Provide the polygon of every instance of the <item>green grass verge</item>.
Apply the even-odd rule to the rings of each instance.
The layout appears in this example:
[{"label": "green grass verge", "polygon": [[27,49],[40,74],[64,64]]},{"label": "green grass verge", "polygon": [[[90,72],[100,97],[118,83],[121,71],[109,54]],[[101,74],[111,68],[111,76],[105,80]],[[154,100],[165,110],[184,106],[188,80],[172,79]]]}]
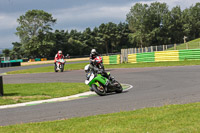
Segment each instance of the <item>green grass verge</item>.
[{"label": "green grass verge", "polygon": [[0,127],[0,132],[5,133],[9,132],[22,133],[20,132],[27,133],[39,132],[42,133],[55,133],[59,132],[68,133],[123,133],[144,133],[151,132],[155,133],[168,132],[184,133],[191,132],[200,132],[200,125],[199,127],[200,119],[200,112],[199,114],[200,107],[200,103],[192,103],[194,104],[174,105],[169,105],[161,107],[148,108],[136,110],[135,111],[123,112],[101,115],[70,119],[53,121],[36,123],[21,124],[8,126]]},{"label": "green grass verge", "polygon": [[[200,49],[200,38],[187,42],[189,45],[189,49]],[[186,44],[181,44],[176,47],[177,50],[186,49]],[[170,48],[167,50],[174,50],[174,47]]]},{"label": "green grass verge", "polygon": [[[104,65],[106,69],[111,68],[131,68],[148,67],[158,67],[175,66],[179,66],[196,65],[200,65],[200,60],[187,60],[183,61],[179,61],[163,62],[157,62],[141,63],[127,63],[112,65]],[[7,74],[18,74],[33,73],[37,73],[50,72],[54,72],[54,67],[52,66],[48,66],[50,67],[45,67],[29,69],[14,71],[7,72]],[[68,70],[80,70],[85,68],[83,67],[89,63],[78,63],[76,64],[71,64],[65,65],[65,71]]]},{"label": "green grass verge", "polygon": [[88,86],[83,83],[29,83],[25,84],[4,84],[4,96],[2,97],[0,97],[0,105],[3,105],[20,103],[38,100],[50,99],[52,98],[68,96],[84,92],[89,91]]}]

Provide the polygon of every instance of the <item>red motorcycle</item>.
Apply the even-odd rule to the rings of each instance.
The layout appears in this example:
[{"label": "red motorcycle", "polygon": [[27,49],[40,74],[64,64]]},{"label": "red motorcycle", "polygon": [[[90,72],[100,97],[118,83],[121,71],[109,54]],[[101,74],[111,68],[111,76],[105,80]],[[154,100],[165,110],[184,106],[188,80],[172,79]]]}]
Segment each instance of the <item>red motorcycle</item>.
[{"label": "red motorcycle", "polygon": [[95,65],[100,69],[104,70],[104,68],[103,61],[101,56],[97,56],[94,60],[94,65]]},{"label": "red motorcycle", "polygon": [[61,71],[62,73],[64,70],[64,66],[66,61],[63,59],[59,59],[61,60],[57,60],[55,64],[55,67],[54,68],[55,72]]}]

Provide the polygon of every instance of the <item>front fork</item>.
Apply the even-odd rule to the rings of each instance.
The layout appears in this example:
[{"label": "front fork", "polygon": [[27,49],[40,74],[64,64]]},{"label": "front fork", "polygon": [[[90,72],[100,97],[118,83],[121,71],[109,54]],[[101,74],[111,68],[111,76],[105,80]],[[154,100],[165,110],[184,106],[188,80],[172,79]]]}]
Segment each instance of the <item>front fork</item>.
[{"label": "front fork", "polygon": [[60,68],[60,64],[58,62],[57,64],[57,68],[59,69]]},{"label": "front fork", "polygon": [[110,84],[109,83],[108,79],[106,83],[104,86],[101,85],[98,81],[96,82],[95,83],[98,89],[101,91],[104,89],[106,93],[107,91],[107,85],[106,84]]}]

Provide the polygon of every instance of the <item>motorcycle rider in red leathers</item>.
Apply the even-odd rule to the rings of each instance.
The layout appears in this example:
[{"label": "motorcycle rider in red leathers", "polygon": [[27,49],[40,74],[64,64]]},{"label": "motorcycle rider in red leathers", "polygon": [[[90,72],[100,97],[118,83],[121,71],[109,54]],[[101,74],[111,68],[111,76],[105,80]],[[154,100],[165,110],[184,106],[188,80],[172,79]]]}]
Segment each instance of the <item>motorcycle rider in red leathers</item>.
[{"label": "motorcycle rider in red leathers", "polygon": [[[56,66],[56,61],[62,59],[64,59],[64,55],[63,55],[61,50],[60,49],[56,55],[55,56],[54,63]],[[60,65],[60,64],[59,63],[59,65]]]}]

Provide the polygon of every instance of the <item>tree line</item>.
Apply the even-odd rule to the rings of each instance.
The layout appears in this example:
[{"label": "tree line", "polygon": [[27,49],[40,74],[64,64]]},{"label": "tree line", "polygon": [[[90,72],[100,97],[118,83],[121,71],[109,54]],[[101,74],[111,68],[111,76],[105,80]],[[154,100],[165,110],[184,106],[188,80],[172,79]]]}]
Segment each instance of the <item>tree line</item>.
[{"label": "tree line", "polygon": [[144,47],[160,45],[166,44],[183,43],[183,37],[187,36],[188,41],[195,39],[200,37],[200,3],[197,3],[183,10],[181,10],[180,6],[175,6],[170,10],[166,3],[154,2],[149,5],[145,4],[137,3],[131,7],[130,11],[126,17],[126,22],[121,22],[118,24],[112,23],[114,22],[103,23],[99,26],[92,29],[87,27],[84,31],[78,31],[74,29],[70,31],[68,30],[57,30],[53,31],[52,26],[56,23],[56,19],[53,18],[52,15],[42,10],[30,10],[25,13],[25,15],[20,16],[17,20],[19,26],[15,29],[17,30],[16,35],[20,38],[20,42],[13,42],[13,49],[11,50],[7,49],[3,50],[4,55],[10,56],[12,58],[22,58],[26,57],[30,58],[43,57],[52,57],[56,54],[58,50],[62,50],[65,55],[68,54],[73,56],[84,55],[89,55],[91,49],[95,48],[101,54],[115,53],[119,52],[123,48]]}]

